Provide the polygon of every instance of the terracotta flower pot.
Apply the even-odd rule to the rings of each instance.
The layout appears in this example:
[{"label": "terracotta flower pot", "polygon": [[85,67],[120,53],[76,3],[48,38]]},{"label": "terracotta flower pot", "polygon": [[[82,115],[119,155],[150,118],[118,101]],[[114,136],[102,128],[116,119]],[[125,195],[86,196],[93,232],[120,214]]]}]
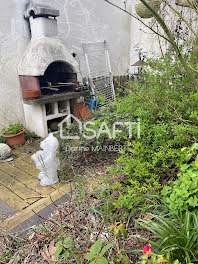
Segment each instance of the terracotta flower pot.
[{"label": "terracotta flower pot", "polygon": [[23,129],[24,130],[18,133],[19,134],[11,135],[5,135],[5,132],[3,136],[5,139],[6,137],[9,146],[12,147],[25,144],[25,139],[24,134],[25,130]]},{"label": "terracotta flower pot", "polygon": [[[139,0],[137,0],[135,6],[135,8],[137,15],[141,17],[142,18],[152,18],[153,16],[152,12]],[[155,9],[157,12],[159,9],[161,4],[161,0],[147,0],[147,3],[151,5],[153,9]]]},{"label": "terracotta flower pot", "polygon": [[80,112],[82,119],[86,120],[87,119],[91,116],[91,112],[88,106],[84,106],[81,110]]},{"label": "terracotta flower pot", "polygon": [[32,99],[40,97],[40,91],[38,90],[25,90],[25,97],[28,99]]},{"label": "terracotta flower pot", "polygon": [[80,102],[82,103],[76,103],[74,106],[74,110],[75,116],[79,119],[84,119],[84,120],[89,118],[91,116],[91,112],[88,106],[85,106],[84,103]]},{"label": "terracotta flower pot", "polygon": [[80,112],[81,109],[83,108],[84,104],[85,103],[82,102],[74,104],[74,112],[76,117],[80,120],[82,118]]}]

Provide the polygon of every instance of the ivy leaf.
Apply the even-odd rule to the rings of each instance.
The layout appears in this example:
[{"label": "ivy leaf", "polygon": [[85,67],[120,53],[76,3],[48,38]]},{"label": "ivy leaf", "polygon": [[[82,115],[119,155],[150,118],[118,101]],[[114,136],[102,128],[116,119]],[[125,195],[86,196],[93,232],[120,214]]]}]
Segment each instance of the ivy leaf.
[{"label": "ivy leaf", "polygon": [[100,254],[101,258],[113,245],[112,243],[110,244],[109,244],[105,246],[104,247],[101,252]]},{"label": "ivy leaf", "polygon": [[114,230],[116,238],[120,238],[120,230],[117,228],[114,229]]},{"label": "ivy leaf", "polygon": [[72,247],[72,243],[68,243],[63,245],[65,246],[63,247],[67,248],[71,248]]},{"label": "ivy leaf", "polygon": [[70,252],[66,251],[65,252],[63,255],[65,259],[68,259],[69,255],[69,253]]},{"label": "ivy leaf", "polygon": [[123,255],[121,259],[122,263],[125,264],[130,264],[130,261],[128,257]]},{"label": "ivy leaf", "polygon": [[198,198],[196,197],[192,198],[194,197],[190,197],[187,202],[188,202],[189,205],[193,207],[196,207],[198,204]]},{"label": "ivy leaf", "polygon": [[183,172],[189,168],[191,166],[188,164],[183,164],[182,166],[181,164],[180,170]]},{"label": "ivy leaf", "polygon": [[181,152],[184,152],[187,148],[188,147],[183,147],[181,150]]},{"label": "ivy leaf", "polygon": [[94,258],[94,254],[89,253],[85,255],[85,259],[88,260],[92,260]]},{"label": "ivy leaf", "polygon": [[93,246],[92,244],[92,247],[90,249],[90,253],[94,255],[94,256],[98,254],[100,252],[102,245],[102,239],[101,238],[97,240]]},{"label": "ivy leaf", "polygon": [[57,247],[61,246],[62,245],[62,241],[58,241],[55,245]]},{"label": "ivy leaf", "polygon": [[194,150],[198,150],[198,143],[194,143],[191,148],[192,152]]},{"label": "ivy leaf", "polygon": [[97,264],[108,264],[108,262],[106,258],[102,257],[103,258],[99,258],[96,263]]},{"label": "ivy leaf", "polygon": [[174,261],[173,264],[180,264],[179,260],[178,259]]},{"label": "ivy leaf", "polygon": [[187,154],[185,157],[185,161],[187,162],[192,158],[193,154],[191,153]]},{"label": "ivy leaf", "polygon": [[66,243],[71,242],[71,237],[66,237],[64,240],[64,244],[68,244]]},{"label": "ivy leaf", "polygon": [[58,257],[61,253],[63,249],[63,246],[62,246],[58,247],[58,248],[54,254],[54,256]]},{"label": "ivy leaf", "polygon": [[128,234],[123,224],[120,224],[119,227],[120,232],[122,233],[125,239],[127,238],[127,234]]}]

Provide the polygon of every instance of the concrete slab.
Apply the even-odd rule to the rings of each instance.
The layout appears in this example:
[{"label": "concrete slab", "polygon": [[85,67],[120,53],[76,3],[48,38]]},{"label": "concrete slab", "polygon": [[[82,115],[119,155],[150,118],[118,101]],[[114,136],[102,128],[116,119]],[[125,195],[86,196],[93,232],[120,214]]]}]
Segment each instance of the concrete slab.
[{"label": "concrete slab", "polygon": [[4,219],[12,216],[17,212],[6,203],[0,199],[0,219]]}]

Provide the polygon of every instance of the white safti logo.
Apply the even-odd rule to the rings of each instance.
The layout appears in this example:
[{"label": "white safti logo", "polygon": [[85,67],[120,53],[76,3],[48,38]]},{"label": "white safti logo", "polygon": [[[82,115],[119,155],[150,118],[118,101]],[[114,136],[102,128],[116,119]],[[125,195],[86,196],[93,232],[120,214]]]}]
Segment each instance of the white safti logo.
[{"label": "white safti logo", "polygon": [[[112,130],[110,130],[106,122],[102,122],[100,127],[99,130],[94,129],[93,127],[95,126],[95,122],[89,121],[85,122],[84,124],[77,118],[72,114],[70,114],[64,119],[59,123],[60,133],[60,138],[63,139],[80,139],[80,135],[66,135],[68,136],[63,135],[63,125],[65,124],[68,126],[72,125],[71,124],[71,119],[72,119],[78,123],[79,129],[79,134],[86,139],[89,140],[96,138],[98,139],[101,135],[102,134],[106,134],[109,138],[110,139],[115,139],[117,134],[122,133],[122,130],[117,127],[127,128],[128,132],[128,138],[131,139],[132,137],[132,130],[133,126],[137,126],[137,137],[140,138],[140,120],[139,118],[137,122],[114,122],[112,126]],[[89,132],[89,135],[88,135],[84,132]]]}]

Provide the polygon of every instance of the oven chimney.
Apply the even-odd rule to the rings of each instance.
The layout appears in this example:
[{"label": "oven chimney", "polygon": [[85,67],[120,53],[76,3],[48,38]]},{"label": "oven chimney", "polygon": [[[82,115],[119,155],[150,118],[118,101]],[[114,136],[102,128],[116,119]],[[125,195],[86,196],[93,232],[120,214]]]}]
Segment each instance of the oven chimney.
[{"label": "oven chimney", "polygon": [[25,13],[25,19],[29,19],[31,31],[31,34],[32,38],[39,37],[57,37],[58,33],[57,21],[56,16],[57,18],[60,14],[59,15],[59,10],[53,9],[47,6],[43,5],[35,5],[32,3],[30,3]]},{"label": "oven chimney", "polygon": [[25,14],[25,18],[29,20],[31,32],[31,39],[29,44],[26,50],[18,67],[18,76],[32,76],[36,77],[43,76],[49,65],[53,63],[58,61],[63,62],[71,66],[73,72],[77,72],[78,64],[71,54],[66,48],[58,37],[57,38],[58,32],[57,20],[56,18],[60,15],[58,10],[48,6],[44,5],[30,3],[27,8]]}]

